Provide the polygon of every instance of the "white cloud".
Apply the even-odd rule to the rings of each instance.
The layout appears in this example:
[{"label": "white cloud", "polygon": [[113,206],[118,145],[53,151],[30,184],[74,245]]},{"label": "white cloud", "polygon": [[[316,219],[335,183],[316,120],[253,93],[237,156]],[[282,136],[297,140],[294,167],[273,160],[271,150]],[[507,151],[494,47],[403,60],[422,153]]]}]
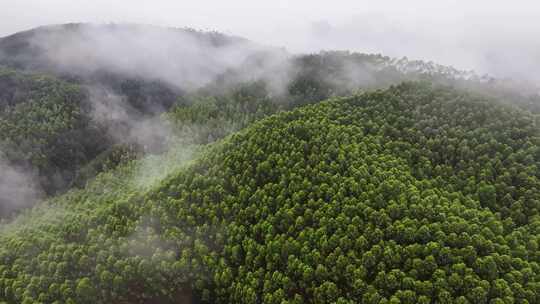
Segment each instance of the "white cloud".
[{"label": "white cloud", "polygon": [[[159,0],[148,1],[138,0],[96,0],[92,1],[74,0],[0,0],[0,36],[44,24],[74,22],[132,22],[181,27],[186,26],[202,29],[211,29],[243,36],[258,42],[280,46],[296,52],[316,51],[322,49],[348,49],[356,51],[381,53],[388,55],[430,60],[464,69],[472,69],[502,77],[506,76],[531,79],[540,83],[535,71],[540,69],[540,61],[537,54],[540,49],[540,43],[537,38],[540,34],[540,24],[537,17],[540,13],[540,3],[531,0],[515,1],[478,0],[474,1],[456,0],[430,1],[426,0],[396,1],[382,0],[376,1],[346,0],[324,1],[303,0],[291,1],[255,1],[241,0],[221,1],[199,0],[195,1]],[[328,25],[325,33],[320,33],[322,24]]]}]

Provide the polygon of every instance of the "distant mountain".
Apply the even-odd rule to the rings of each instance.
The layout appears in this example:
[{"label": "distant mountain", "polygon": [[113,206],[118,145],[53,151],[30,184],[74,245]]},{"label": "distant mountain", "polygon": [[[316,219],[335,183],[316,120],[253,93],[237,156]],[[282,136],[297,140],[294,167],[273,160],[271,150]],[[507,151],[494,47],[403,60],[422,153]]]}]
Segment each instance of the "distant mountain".
[{"label": "distant mountain", "polygon": [[[101,73],[110,74],[118,74],[131,77],[165,81],[178,86],[210,79],[214,75],[221,72],[256,49],[255,44],[238,37],[229,36],[215,32],[205,32],[188,29],[165,28],[145,25],[125,24],[98,25],[94,24],[66,24],[62,25],[46,26],[0,38],[0,64],[19,69],[44,72],[86,79],[92,79]],[[235,52],[242,50],[246,54],[226,53],[233,48]],[[197,71],[197,76],[188,73]]]},{"label": "distant mountain", "polygon": [[380,88],[406,80],[425,80],[452,85],[508,99],[521,99],[519,104],[530,104],[529,96],[538,99],[539,87],[477,74],[473,71],[464,71],[430,62],[400,58],[392,58],[378,54],[365,54],[340,51],[330,51],[317,54],[289,54],[283,49],[261,45],[240,37],[185,28],[171,28],[133,24],[96,24],[75,23],[69,24],[46,26],[0,38],[0,65],[28,72],[48,73],[69,81],[92,86],[102,86],[120,95],[126,95],[137,108],[147,106],[143,111],[168,109],[172,102],[170,98],[153,98],[142,88],[150,84],[153,95],[182,96],[185,92],[203,88],[224,89],[244,82],[264,80],[275,94],[289,95],[306,82],[315,82],[324,87],[319,100],[332,95],[343,95],[359,89]]},{"label": "distant mountain", "polygon": [[[211,83],[222,74],[251,62],[256,58],[266,61],[270,53],[279,52],[281,57],[286,55],[282,50],[262,46],[239,37],[227,35],[216,32],[206,32],[186,28],[182,29],[133,24],[95,24],[76,23],[41,27],[0,38],[0,65],[25,72],[50,74],[70,82],[108,91],[127,98],[128,103],[144,113],[149,112],[161,112],[166,109],[188,90],[193,90]],[[245,79],[241,77],[235,83]]]}]

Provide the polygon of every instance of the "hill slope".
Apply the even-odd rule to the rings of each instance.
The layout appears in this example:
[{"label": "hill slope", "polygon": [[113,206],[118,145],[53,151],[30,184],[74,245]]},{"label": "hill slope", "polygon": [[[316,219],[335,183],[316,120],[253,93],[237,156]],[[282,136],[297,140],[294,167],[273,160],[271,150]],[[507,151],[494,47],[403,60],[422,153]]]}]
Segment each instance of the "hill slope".
[{"label": "hill slope", "polygon": [[103,128],[92,120],[87,97],[81,87],[61,81],[53,77],[42,75],[29,75],[7,69],[0,68],[0,166],[4,174],[0,179],[0,219],[11,211],[33,204],[33,198],[20,196],[26,191],[16,189],[24,186],[25,181],[12,181],[13,175],[28,176],[27,180],[37,184],[39,189],[49,194],[55,193],[58,189],[65,189],[76,174],[78,169],[111,145],[110,139],[103,135]]},{"label": "hill slope", "polygon": [[[166,140],[171,134],[168,124],[160,115],[165,112],[177,123],[182,134],[203,143],[211,142],[245,126],[254,119],[270,115],[281,109],[290,109],[338,95],[345,95],[362,90],[386,87],[403,81],[425,79],[441,84],[448,84],[497,97],[538,114],[540,107],[538,94],[506,83],[431,63],[374,55],[343,52],[323,52],[319,54],[291,55],[282,50],[261,46],[241,38],[210,32],[124,24],[116,25],[66,24],[42,27],[0,38],[0,64],[11,68],[0,68],[0,157],[0,168],[8,167],[17,178],[0,178],[0,189],[16,189],[16,191],[0,191],[0,209],[0,219],[12,211],[31,205],[38,193],[55,194],[75,185],[82,185],[105,167],[102,163],[112,163],[146,152],[159,153],[166,149]],[[20,181],[21,177],[40,187],[36,191],[14,186],[8,179]]]},{"label": "hill slope", "polygon": [[[74,191],[27,212],[11,224],[3,226],[0,241],[0,298],[9,303],[186,303],[199,300],[210,303],[528,303],[540,303],[539,201],[539,138],[534,116],[527,112],[455,90],[408,83],[382,91],[331,100],[271,116],[197,154],[184,149],[140,163],[135,162],[99,176],[87,189]],[[158,178],[148,179],[148,168],[170,168]]]}]

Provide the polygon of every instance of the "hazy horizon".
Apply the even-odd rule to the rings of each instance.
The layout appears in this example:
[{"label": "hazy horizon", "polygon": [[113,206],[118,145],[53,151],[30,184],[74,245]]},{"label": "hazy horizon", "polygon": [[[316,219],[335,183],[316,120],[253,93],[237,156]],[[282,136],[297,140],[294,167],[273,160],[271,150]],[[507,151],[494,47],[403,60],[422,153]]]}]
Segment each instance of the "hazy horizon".
[{"label": "hazy horizon", "polygon": [[540,83],[540,78],[535,71],[540,68],[540,41],[534,38],[540,34],[540,23],[535,19],[540,13],[540,5],[532,1],[521,1],[514,3],[487,1],[476,1],[472,3],[464,1],[410,1],[406,3],[393,1],[379,1],[375,4],[364,1],[306,1],[261,3],[239,0],[215,3],[207,0],[192,2],[165,0],[148,1],[100,0],[87,3],[80,1],[54,0],[45,2],[34,0],[21,0],[6,6],[0,13],[0,37],[43,25],[76,22],[105,23],[135,23],[174,27],[188,27],[203,30],[214,30],[227,34],[244,37],[259,43],[280,47],[294,53],[317,52],[321,50],[347,50],[365,53],[378,53],[389,56],[431,61],[465,70],[474,70],[481,74],[487,73],[497,77],[508,77]]}]

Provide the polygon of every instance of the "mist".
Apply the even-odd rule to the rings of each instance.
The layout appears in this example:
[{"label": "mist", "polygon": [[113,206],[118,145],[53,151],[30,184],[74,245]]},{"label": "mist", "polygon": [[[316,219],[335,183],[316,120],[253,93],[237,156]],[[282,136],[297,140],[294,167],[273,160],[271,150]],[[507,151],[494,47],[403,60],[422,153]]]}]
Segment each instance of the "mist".
[{"label": "mist", "polygon": [[[6,35],[41,25],[74,22],[121,23],[128,22],[177,27],[190,27],[205,30],[215,30],[244,37],[259,43],[285,48],[292,53],[317,52],[321,50],[348,50],[366,53],[379,53],[393,57],[406,56],[410,59],[431,61],[465,70],[474,70],[481,75],[486,73],[499,78],[513,78],[538,83],[540,79],[536,72],[540,67],[539,53],[540,43],[536,38],[540,33],[537,17],[540,13],[540,6],[537,2],[528,0],[513,2],[478,0],[480,1],[436,1],[416,0],[404,2],[385,0],[375,2],[343,0],[329,2],[301,0],[292,2],[286,1],[277,1],[266,3],[238,0],[223,2],[204,0],[193,2],[166,0],[147,1],[101,0],[91,2],[59,0],[46,1],[23,0],[4,5],[0,15],[0,35]],[[148,37],[150,41],[157,37]]]},{"label": "mist", "polygon": [[[195,91],[221,78],[221,89],[226,89],[241,83],[258,80],[264,80],[269,91],[276,95],[284,94],[289,81],[292,69],[289,59],[290,55],[282,49],[262,45],[234,36],[227,36],[214,32],[205,32],[184,28],[173,28],[133,24],[68,24],[41,27],[37,30],[10,37],[15,45],[21,40],[27,44],[20,51],[7,54],[10,48],[4,46],[0,51],[0,60],[5,59],[28,70],[46,72],[76,80],[88,93],[88,103],[92,120],[105,129],[112,142],[135,144],[146,152],[164,152],[169,138],[173,135],[170,126],[159,116],[176,102],[179,95]],[[169,92],[163,96],[153,92],[140,93],[142,100],[137,104],[132,103],[121,87],[130,81],[140,82],[146,87],[160,86],[158,90],[165,90]]]},{"label": "mist", "polygon": [[[135,144],[146,152],[158,152],[167,148],[165,146],[168,137],[172,136],[170,126],[160,119],[159,114],[144,114],[137,110],[126,101],[126,97],[118,94],[106,87],[94,85],[85,87],[89,93],[90,111],[90,115],[94,122],[103,127],[110,139],[117,143]],[[159,113],[162,109],[156,109],[154,113]]]},{"label": "mist", "polygon": [[44,194],[39,185],[37,173],[32,170],[11,164],[3,155],[2,151],[0,151],[0,218],[6,217],[15,211],[34,205],[36,201],[42,198]]},{"label": "mist", "polygon": [[[78,77],[89,78],[99,73],[105,73],[153,81],[161,81],[173,87],[185,90],[194,90],[207,84],[226,71],[237,68],[250,62],[253,57],[267,56],[270,64],[279,64],[276,60],[285,59],[286,55],[277,49],[263,46],[244,39],[212,32],[201,32],[190,29],[179,29],[131,24],[70,24],[40,28],[29,37],[27,51],[14,54],[4,54],[10,61],[32,63],[30,68],[58,74],[67,74]],[[243,80],[253,77],[261,77],[264,69],[259,67],[242,74]]]}]

